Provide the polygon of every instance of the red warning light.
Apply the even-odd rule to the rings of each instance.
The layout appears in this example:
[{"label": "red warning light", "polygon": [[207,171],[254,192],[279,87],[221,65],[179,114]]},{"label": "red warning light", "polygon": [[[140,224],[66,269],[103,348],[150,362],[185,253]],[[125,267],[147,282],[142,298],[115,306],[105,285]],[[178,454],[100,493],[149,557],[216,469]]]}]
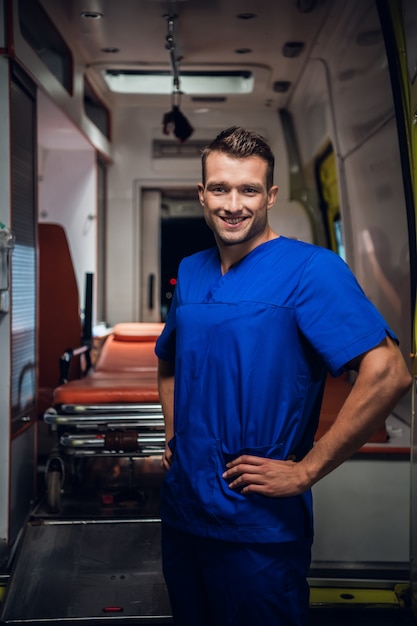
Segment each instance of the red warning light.
[{"label": "red warning light", "polygon": [[117,606],[107,606],[102,609],[104,613],[119,613],[123,612],[123,607]]},{"label": "red warning light", "polygon": [[173,286],[175,286],[177,282],[176,278],[170,278],[169,280],[169,284]]}]

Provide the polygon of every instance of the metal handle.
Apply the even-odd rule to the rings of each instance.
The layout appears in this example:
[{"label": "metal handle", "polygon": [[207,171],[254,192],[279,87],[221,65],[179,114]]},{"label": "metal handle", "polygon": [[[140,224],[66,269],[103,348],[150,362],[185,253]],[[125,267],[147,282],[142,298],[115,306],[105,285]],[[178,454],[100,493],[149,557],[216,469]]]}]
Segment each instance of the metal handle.
[{"label": "metal handle", "polygon": [[148,309],[152,310],[154,307],[154,292],[155,274],[152,273],[148,275]]}]

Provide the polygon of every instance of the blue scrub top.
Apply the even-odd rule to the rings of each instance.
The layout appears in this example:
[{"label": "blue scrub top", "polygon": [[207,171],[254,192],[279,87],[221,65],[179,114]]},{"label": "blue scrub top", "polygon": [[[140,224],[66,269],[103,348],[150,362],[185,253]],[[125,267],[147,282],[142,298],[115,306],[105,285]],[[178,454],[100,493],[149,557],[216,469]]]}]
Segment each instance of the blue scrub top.
[{"label": "blue scrub top", "polygon": [[264,542],[292,541],[312,537],[313,531],[311,491],[295,497],[271,498],[257,494],[243,495],[230,489],[222,475],[228,461],[244,453],[284,460],[293,454],[298,461],[311,449],[317,425],[327,369],[335,376],[341,373],[350,360],[379,344],[387,334],[396,338],[385,321],[365,295],[345,263],[329,250],[282,237],[260,244],[223,276],[216,247],[184,259],[180,265],[175,293],[165,328],[156,345],[157,357],[175,363],[174,437],[169,444],[174,453],[173,463],[165,477],[161,497],[161,514],[163,521],[179,529],[198,535],[233,541]]}]

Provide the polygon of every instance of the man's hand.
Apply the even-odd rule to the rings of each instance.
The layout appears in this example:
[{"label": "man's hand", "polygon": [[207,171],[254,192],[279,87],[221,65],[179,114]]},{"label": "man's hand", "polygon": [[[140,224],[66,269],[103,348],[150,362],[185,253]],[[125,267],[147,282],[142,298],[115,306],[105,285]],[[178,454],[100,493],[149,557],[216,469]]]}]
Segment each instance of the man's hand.
[{"label": "man's hand", "polygon": [[256,493],[269,497],[285,497],[298,495],[309,488],[302,471],[302,465],[291,460],[284,461],[248,455],[242,455],[226,465],[227,469],[222,477],[229,482],[229,487],[243,494]]},{"label": "man's hand", "polygon": [[170,448],[167,443],[165,450],[162,456],[161,462],[161,466],[165,471],[169,470],[172,464],[173,458],[173,454]]},{"label": "man's hand", "polygon": [[175,379],[174,374],[175,372],[173,363],[158,359],[158,388],[165,425],[165,436],[166,446],[161,461],[161,466],[166,472],[170,469],[174,455],[168,445],[174,434],[174,389]]}]

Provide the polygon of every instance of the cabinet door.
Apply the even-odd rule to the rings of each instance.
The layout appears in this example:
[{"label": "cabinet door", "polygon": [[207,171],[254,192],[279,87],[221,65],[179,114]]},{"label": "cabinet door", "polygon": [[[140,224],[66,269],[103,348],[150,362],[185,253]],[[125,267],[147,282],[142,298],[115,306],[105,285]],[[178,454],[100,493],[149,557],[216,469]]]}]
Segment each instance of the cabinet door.
[{"label": "cabinet door", "polygon": [[37,358],[36,341],[36,139],[36,91],[27,77],[16,69],[12,71],[11,90],[11,170],[12,194],[12,228],[16,237],[11,266],[11,429],[12,437],[10,497],[13,504],[10,521],[10,530],[11,538],[17,534],[28,512],[33,499],[36,461],[35,450],[36,396],[36,362]]}]

